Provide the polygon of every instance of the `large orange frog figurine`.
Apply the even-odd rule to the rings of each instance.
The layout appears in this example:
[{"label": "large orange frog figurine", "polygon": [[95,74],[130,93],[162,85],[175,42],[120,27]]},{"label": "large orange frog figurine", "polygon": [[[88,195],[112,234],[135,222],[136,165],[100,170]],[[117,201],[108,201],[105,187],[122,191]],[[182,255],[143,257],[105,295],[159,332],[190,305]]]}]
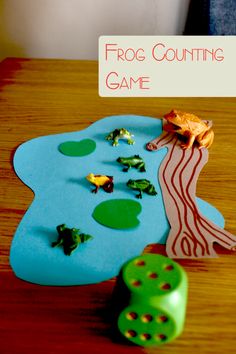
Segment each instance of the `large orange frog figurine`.
[{"label": "large orange frog figurine", "polygon": [[163,129],[168,132],[180,134],[182,136],[186,137],[187,141],[180,144],[183,149],[188,149],[192,147],[193,143],[196,141],[198,144],[199,149],[204,148],[202,147],[208,148],[212,145],[214,137],[214,133],[211,127],[212,127],[211,122],[205,121],[202,120],[195,115],[190,113],[182,112],[177,110],[173,110],[164,116],[167,122],[164,124]]}]

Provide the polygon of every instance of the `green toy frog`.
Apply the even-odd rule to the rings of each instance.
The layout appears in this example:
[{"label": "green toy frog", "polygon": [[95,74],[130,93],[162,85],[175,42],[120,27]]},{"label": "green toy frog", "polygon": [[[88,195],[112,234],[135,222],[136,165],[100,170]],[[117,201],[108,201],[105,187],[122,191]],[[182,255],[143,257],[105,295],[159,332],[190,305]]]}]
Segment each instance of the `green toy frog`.
[{"label": "green toy frog", "polygon": [[127,186],[132,189],[134,190],[138,190],[140,194],[136,195],[137,198],[142,199],[142,192],[144,192],[148,194],[149,195],[153,195],[153,196],[157,195],[157,193],[154,186],[153,186],[149,180],[145,179],[140,179],[134,180],[130,179],[127,183]]},{"label": "green toy frog", "polygon": [[107,136],[106,135],[106,140],[112,140],[112,146],[117,146],[119,141],[119,139],[123,139],[127,140],[128,144],[132,145],[136,142],[132,139],[133,136],[129,131],[124,128],[119,128],[121,129],[116,129],[113,131]]},{"label": "green toy frog", "polygon": [[71,255],[72,252],[78,247],[80,243],[83,243],[93,238],[92,236],[82,233],[80,233],[80,230],[75,228],[67,228],[65,224],[64,224],[57,226],[58,238],[58,240],[52,243],[52,247],[62,246],[64,250],[64,254],[67,255]]},{"label": "green toy frog", "polygon": [[117,160],[117,162],[121,163],[123,165],[128,167],[123,168],[123,171],[126,172],[132,167],[137,169],[141,172],[145,172],[146,171],[145,166],[145,164],[142,158],[138,155],[132,155],[134,156],[126,157],[119,157]]}]

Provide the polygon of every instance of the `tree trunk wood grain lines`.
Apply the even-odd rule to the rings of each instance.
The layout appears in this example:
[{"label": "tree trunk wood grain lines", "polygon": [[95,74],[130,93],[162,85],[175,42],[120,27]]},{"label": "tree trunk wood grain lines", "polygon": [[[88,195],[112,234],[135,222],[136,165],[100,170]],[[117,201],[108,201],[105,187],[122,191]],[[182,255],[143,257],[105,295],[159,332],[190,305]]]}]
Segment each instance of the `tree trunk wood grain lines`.
[{"label": "tree trunk wood grain lines", "polygon": [[159,181],[161,186],[166,213],[170,224],[170,231],[167,240],[166,247],[166,251],[169,257],[174,258],[202,258],[217,257],[213,247],[213,243],[216,242],[225,248],[233,250],[236,245],[236,239],[234,235],[219,227],[201,214],[196,203],[196,186],[199,175],[203,167],[208,162],[208,150],[205,148],[199,149],[195,146],[189,149],[182,150],[177,134],[163,132],[163,134],[147,144],[147,149],[151,151],[155,151],[167,146],[168,152],[159,169]]}]

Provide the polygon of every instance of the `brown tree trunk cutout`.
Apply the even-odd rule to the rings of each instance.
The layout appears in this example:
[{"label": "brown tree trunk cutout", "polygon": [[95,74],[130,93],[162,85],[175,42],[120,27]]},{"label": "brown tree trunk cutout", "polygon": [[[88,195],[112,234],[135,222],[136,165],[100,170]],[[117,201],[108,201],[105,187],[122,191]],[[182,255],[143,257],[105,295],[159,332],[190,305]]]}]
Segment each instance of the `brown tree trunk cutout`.
[{"label": "brown tree trunk cutout", "polygon": [[158,150],[167,146],[168,152],[159,168],[159,181],[161,186],[166,213],[170,224],[170,231],[167,239],[166,246],[167,255],[172,258],[208,258],[217,256],[213,248],[213,243],[215,242],[228,249],[232,249],[236,247],[236,240],[235,236],[216,225],[200,213],[196,204],[196,185],[198,177],[203,167],[208,162],[208,150],[205,148],[199,149],[195,147],[185,150],[180,147],[180,143],[177,135],[164,132],[162,135],[147,144],[147,149],[151,151]]}]

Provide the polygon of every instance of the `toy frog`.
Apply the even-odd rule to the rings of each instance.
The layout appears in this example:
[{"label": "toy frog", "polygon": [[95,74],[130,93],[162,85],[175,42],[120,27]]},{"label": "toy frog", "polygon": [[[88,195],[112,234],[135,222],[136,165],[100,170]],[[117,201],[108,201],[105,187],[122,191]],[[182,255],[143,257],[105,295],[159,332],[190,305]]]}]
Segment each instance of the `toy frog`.
[{"label": "toy frog", "polygon": [[144,192],[150,195],[154,195],[153,196],[157,195],[157,193],[154,186],[153,186],[149,180],[145,179],[140,179],[134,180],[131,179],[127,182],[127,186],[132,189],[134,190],[138,190],[140,194],[136,195],[137,198],[142,199],[142,192]]},{"label": "toy frog", "polygon": [[57,226],[58,238],[58,240],[52,243],[52,247],[62,246],[64,250],[64,254],[67,255],[71,255],[72,252],[78,247],[80,243],[83,243],[93,238],[91,235],[80,233],[80,230],[75,228],[67,228],[65,224],[64,224]]},{"label": "toy frog", "polygon": [[132,139],[133,136],[129,131],[124,128],[119,128],[121,129],[116,129],[113,131],[107,136],[106,135],[106,140],[113,140],[112,145],[113,146],[117,146],[119,141],[119,139],[123,139],[127,140],[128,144],[132,145],[133,144],[136,142]]},{"label": "toy frog", "polygon": [[119,157],[117,160],[117,162],[121,163],[123,165],[128,167],[123,168],[123,171],[126,172],[132,167],[137,169],[141,172],[145,172],[146,171],[145,166],[145,164],[142,158],[138,155],[133,155],[135,156],[125,157]]},{"label": "toy frog", "polygon": [[181,143],[181,147],[184,149],[188,149],[192,147],[193,143],[196,141],[198,144],[199,149],[204,148],[202,147],[208,148],[212,145],[214,137],[214,133],[211,128],[212,126],[211,122],[205,121],[202,120],[195,115],[190,113],[187,113],[176,110],[171,110],[173,111],[163,116],[168,122],[162,127],[165,131],[178,134],[187,138],[186,142]]},{"label": "toy frog", "polygon": [[97,193],[99,188],[102,187],[104,191],[108,193],[112,193],[113,191],[114,185],[112,176],[100,175],[95,175],[92,173],[90,173],[86,178],[89,182],[95,185],[97,187],[93,190],[92,191],[93,193]]}]

